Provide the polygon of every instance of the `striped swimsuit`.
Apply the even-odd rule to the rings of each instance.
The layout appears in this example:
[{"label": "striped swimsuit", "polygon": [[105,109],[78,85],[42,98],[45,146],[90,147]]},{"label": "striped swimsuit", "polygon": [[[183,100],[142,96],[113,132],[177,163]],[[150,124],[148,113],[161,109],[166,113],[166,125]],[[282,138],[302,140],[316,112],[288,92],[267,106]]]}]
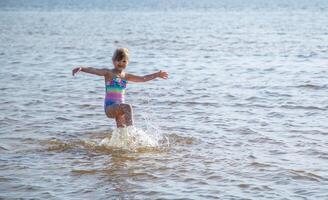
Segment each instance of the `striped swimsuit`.
[{"label": "striped swimsuit", "polygon": [[106,93],[104,105],[105,111],[106,111],[107,106],[112,106],[112,105],[124,103],[124,96],[127,83],[127,80],[121,78],[115,75],[115,77],[111,80],[106,82],[105,89],[106,87]]}]

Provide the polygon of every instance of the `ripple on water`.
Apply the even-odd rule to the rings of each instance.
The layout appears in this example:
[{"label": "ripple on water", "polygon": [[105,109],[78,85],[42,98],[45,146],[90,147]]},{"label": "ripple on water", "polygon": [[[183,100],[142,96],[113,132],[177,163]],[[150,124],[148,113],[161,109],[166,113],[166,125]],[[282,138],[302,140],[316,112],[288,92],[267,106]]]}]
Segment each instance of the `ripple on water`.
[{"label": "ripple on water", "polygon": [[288,171],[291,175],[291,177],[295,180],[305,180],[318,182],[327,181],[328,179],[318,175],[312,172],[309,172],[302,170],[289,169]]},{"label": "ripple on water", "polygon": [[304,89],[319,90],[323,89],[327,89],[328,87],[328,85],[324,85],[310,84],[302,84],[300,85],[295,86],[293,87]]},{"label": "ripple on water", "polygon": [[8,151],[8,149],[2,146],[0,146],[0,152],[3,151]]},{"label": "ripple on water", "polygon": [[291,105],[287,104],[285,105],[281,105],[280,108],[290,109],[297,110],[312,110],[325,111],[327,110],[327,106],[323,107],[314,106],[310,106],[296,105]]}]

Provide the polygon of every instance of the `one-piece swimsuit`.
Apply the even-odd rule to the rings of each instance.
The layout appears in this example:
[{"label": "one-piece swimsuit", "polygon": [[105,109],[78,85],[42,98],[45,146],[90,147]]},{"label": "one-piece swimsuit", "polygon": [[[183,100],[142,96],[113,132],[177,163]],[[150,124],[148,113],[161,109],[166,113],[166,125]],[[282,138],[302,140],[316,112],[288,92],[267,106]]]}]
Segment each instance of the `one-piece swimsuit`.
[{"label": "one-piece swimsuit", "polygon": [[112,105],[120,104],[125,102],[124,97],[127,84],[127,80],[125,79],[123,79],[118,76],[114,74],[114,78],[111,80],[107,81],[105,85],[106,91],[105,99],[104,104],[105,113],[108,106],[114,106]]}]

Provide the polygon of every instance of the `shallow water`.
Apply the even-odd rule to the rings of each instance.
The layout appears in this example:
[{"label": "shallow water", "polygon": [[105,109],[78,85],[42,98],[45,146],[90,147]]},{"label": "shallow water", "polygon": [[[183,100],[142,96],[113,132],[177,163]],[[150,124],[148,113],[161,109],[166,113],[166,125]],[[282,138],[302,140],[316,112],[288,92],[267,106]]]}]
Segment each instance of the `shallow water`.
[{"label": "shallow water", "polygon": [[[121,4],[98,1],[94,4],[78,4],[74,1],[64,4],[42,3],[36,0],[31,3],[0,3],[0,198],[77,199],[179,199],[326,199],[328,195],[328,117],[327,76],[328,44],[328,6],[326,1],[253,1],[246,5],[239,1],[217,3],[209,0],[202,2],[191,1],[187,4],[182,1],[141,1],[140,5],[130,1]],[[127,46],[131,52],[131,61],[127,71],[138,74],[145,74],[162,69],[170,73],[169,81],[160,80],[139,84],[128,84],[126,101],[133,105],[136,125],[151,136],[156,132],[169,140],[169,145],[159,145],[154,148],[139,148],[132,151],[100,145],[103,140],[111,137],[115,127],[114,121],[106,118],[103,111],[104,81],[99,77],[83,74],[72,77],[71,70],[76,64],[110,68],[110,57],[117,46]]]}]

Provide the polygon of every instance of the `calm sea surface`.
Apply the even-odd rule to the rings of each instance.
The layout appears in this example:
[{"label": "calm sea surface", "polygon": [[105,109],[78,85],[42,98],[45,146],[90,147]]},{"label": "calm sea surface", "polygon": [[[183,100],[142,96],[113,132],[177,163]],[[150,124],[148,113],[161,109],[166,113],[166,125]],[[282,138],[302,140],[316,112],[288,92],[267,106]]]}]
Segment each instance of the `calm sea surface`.
[{"label": "calm sea surface", "polygon": [[[1,1],[0,6],[0,199],[229,199],[328,199],[328,2],[324,0],[310,1],[301,0],[277,1],[216,1],[212,0],[200,1],[129,0],[123,1],[43,1],[39,0],[17,1]],[[127,72],[143,75],[160,70],[169,71],[170,79],[128,85],[126,101],[133,105],[136,127],[146,132],[149,136],[160,135],[165,141],[158,139],[156,148],[123,149],[102,145],[103,138],[110,139],[115,128],[115,122],[103,113],[104,82],[101,77],[81,73],[74,77],[70,76],[73,66],[82,65],[111,69],[111,56],[115,48],[120,46],[129,47],[132,58]]]}]

